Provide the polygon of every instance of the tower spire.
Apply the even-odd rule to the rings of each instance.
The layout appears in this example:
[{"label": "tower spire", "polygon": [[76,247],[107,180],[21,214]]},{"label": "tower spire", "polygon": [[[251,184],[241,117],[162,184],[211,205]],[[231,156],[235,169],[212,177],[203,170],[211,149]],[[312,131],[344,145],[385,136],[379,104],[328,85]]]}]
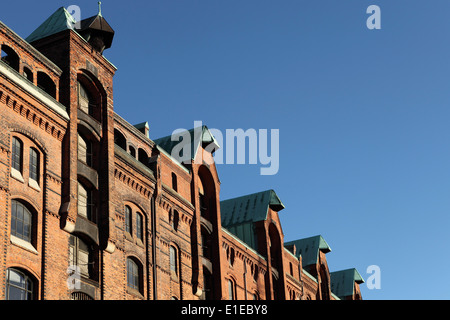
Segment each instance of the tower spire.
[{"label": "tower spire", "polygon": [[98,15],[101,16],[102,16],[101,9],[101,3],[102,5],[101,1],[98,1],[98,6],[99,10]]}]

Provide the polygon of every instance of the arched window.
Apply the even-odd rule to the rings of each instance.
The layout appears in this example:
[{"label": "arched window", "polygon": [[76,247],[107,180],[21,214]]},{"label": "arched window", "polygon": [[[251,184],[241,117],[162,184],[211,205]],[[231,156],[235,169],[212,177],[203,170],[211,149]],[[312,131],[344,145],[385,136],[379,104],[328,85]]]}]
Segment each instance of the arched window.
[{"label": "arched window", "polygon": [[18,55],[13,49],[6,45],[2,45],[1,48],[1,61],[5,62],[7,64],[12,68],[18,72],[19,72],[20,60],[19,56]]},{"label": "arched window", "polygon": [[23,155],[23,142],[19,139],[15,137],[13,137],[12,142],[12,168],[13,168],[21,173],[22,173]]},{"label": "arched window", "polygon": [[29,163],[29,175],[30,179],[32,179],[37,182],[39,182],[39,173],[40,157],[38,151],[34,148],[30,148]]},{"label": "arched window", "polygon": [[146,152],[141,148],[139,148],[138,151],[138,161],[142,163],[147,166],[148,164],[148,156]]},{"label": "arched window", "polygon": [[177,277],[178,275],[178,267],[177,250],[174,246],[170,246],[169,258],[170,260],[170,271],[172,276]]},{"label": "arched window", "polygon": [[227,259],[229,263],[229,265],[231,268],[234,264],[235,256],[235,252],[234,248],[229,248],[227,251]]},{"label": "arched window", "polygon": [[132,289],[142,292],[141,289],[141,269],[137,262],[133,259],[131,258],[127,258],[127,286]]},{"label": "arched window", "polygon": [[25,67],[23,69],[23,75],[31,82],[33,82],[34,77],[32,72],[29,68]]},{"label": "arched window", "polygon": [[228,279],[228,286],[229,300],[234,300],[236,299],[235,286],[234,282],[230,279]]},{"label": "arched window", "polygon": [[34,285],[32,279],[25,273],[17,269],[9,268],[6,275],[6,300],[34,300]]},{"label": "arched window", "polygon": [[92,297],[87,294],[83,292],[73,292],[71,295],[71,300],[81,300],[79,301],[88,300],[95,300]]},{"label": "arched window", "polygon": [[258,279],[259,273],[259,267],[255,264],[254,264],[251,270],[254,282],[255,280],[255,283]]},{"label": "arched window", "polygon": [[116,129],[114,129],[114,143],[118,146],[122,148],[124,150],[128,149],[126,148],[127,144],[125,136],[118,130]]},{"label": "arched window", "polygon": [[32,214],[22,203],[12,199],[11,204],[11,235],[31,243],[32,239],[32,223],[33,219]]},{"label": "arched window", "polygon": [[130,146],[129,147],[129,154],[134,158],[136,158],[136,149],[134,147]]},{"label": "arched window", "polygon": [[142,213],[137,212],[136,215],[136,237],[142,241],[144,240],[143,237],[143,216],[140,214]]},{"label": "arched window", "polygon": [[169,216],[169,222],[172,228],[172,230],[177,231],[178,227],[179,219],[179,214],[177,210],[171,210]]},{"label": "arched window", "polygon": [[37,86],[43,90],[52,97],[56,99],[56,86],[52,79],[46,74],[46,73],[38,71],[40,72],[37,72]]},{"label": "arched window", "polygon": [[132,212],[131,208],[127,205],[125,207],[125,231],[129,233],[131,236],[132,232]]}]

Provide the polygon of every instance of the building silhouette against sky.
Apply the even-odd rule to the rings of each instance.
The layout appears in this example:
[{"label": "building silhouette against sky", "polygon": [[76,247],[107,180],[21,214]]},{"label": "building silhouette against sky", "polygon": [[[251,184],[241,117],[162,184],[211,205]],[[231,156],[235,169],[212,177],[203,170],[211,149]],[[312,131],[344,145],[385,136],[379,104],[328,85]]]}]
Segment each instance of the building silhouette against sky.
[{"label": "building silhouette against sky", "polygon": [[61,7],[24,39],[0,22],[0,225],[0,299],[72,299],[77,300],[106,299],[163,299],[312,300],[361,299],[359,285],[364,281],[356,269],[330,272],[325,255],[332,249],[321,235],[285,243],[279,214],[285,207],[274,190],[265,190],[233,199],[221,200],[219,175],[208,147],[214,140],[206,125],[200,128],[201,139],[192,139],[192,158],[190,163],[180,163],[170,155],[173,147],[170,136],[157,139],[149,139],[149,122],[132,125],[113,111],[113,78],[117,68],[101,54],[113,44],[114,30],[100,13],[77,23],[65,8]]}]

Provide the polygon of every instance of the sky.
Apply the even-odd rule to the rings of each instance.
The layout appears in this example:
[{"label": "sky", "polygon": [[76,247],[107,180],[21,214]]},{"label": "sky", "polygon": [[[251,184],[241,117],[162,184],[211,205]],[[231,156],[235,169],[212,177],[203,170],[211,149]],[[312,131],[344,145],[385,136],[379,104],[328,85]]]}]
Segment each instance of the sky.
[{"label": "sky", "polygon": [[[279,213],[286,242],[321,234],[333,250],[326,255],[330,272],[355,267],[366,281],[370,277],[369,266],[376,265],[380,271],[380,289],[370,289],[367,282],[361,285],[362,299],[379,300],[450,299],[449,250],[450,196],[450,59],[450,2],[446,0],[388,0],[244,0],[147,0],[121,1],[103,0],[101,13],[116,32],[113,44],[103,55],[118,68],[114,80],[114,110],[132,124],[148,121],[152,140],[169,135],[177,128],[191,129],[196,120],[225,134],[226,130],[247,129],[279,131],[279,170],[274,175],[261,175],[262,160],[255,164],[219,164],[218,168],[221,185],[220,195],[223,200],[269,189],[274,189],[286,208]],[[24,1],[9,1],[1,6],[0,19],[24,39],[60,6],[79,5],[82,19],[98,14],[97,1]],[[366,22],[372,16],[366,12],[370,4],[380,7],[381,29],[368,29]]]}]

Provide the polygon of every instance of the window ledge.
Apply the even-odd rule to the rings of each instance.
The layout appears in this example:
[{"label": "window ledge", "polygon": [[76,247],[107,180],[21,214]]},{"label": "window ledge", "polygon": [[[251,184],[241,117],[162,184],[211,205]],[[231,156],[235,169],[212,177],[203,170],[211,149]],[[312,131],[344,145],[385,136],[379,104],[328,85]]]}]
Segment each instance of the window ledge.
[{"label": "window ledge", "polygon": [[38,254],[38,251],[34,248],[32,244],[28,242],[13,235],[12,234],[10,239],[13,244],[18,246],[22,248],[35,254]]},{"label": "window ledge", "polygon": [[145,248],[145,246],[142,240],[138,238],[137,237],[136,244],[140,247]]},{"label": "window ledge", "polygon": [[132,235],[127,231],[124,232],[125,238],[129,241],[134,242]]},{"label": "window ledge", "polygon": [[17,180],[23,183],[24,183],[24,179],[21,173],[17,170],[15,168],[11,168],[11,177],[12,177]]},{"label": "window ledge", "polygon": [[29,186],[39,192],[41,191],[41,189],[38,183],[38,182],[33,179],[30,178],[28,184]]},{"label": "window ledge", "polygon": [[145,299],[145,298],[141,292],[136,289],[131,288],[127,286],[127,293],[135,296],[140,299]]}]

